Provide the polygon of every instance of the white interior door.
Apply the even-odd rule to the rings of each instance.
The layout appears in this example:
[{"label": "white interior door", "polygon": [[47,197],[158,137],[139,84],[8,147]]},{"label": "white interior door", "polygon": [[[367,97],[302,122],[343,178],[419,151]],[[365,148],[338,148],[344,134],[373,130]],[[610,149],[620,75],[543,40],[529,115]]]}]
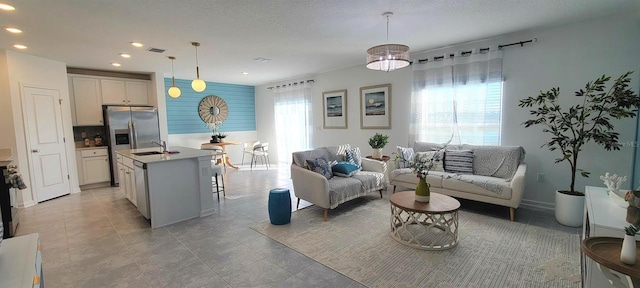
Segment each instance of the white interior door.
[{"label": "white interior door", "polygon": [[31,181],[38,203],[47,200],[70,193],[68,178],[67,156],[65,148],[59,91],[32,87],[23,87],[23,110],[25,117],[26,132],[30,158]]}]

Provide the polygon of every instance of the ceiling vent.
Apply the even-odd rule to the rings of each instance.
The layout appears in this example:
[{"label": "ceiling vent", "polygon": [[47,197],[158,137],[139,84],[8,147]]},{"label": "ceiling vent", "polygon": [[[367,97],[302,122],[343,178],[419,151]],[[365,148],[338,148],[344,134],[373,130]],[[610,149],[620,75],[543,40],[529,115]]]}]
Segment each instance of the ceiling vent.
[{"label": "ceiling vent", "polygon": [[163,49],[150,47],[150,48],[147,49],[147,51],[158,53],[163,53],[167,50],[165,49]]}]

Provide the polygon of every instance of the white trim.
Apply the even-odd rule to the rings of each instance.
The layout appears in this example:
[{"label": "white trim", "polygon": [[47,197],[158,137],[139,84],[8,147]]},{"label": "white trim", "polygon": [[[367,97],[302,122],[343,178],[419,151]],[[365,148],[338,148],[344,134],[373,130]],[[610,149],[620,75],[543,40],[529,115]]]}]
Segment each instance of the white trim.
[{"label": "white trim", "polygon": [[21,208],[25,208],[29,207],[34,206],[38,203],[37,202],[33,200],[28,200],[30,201],[23,202],[21,206],[18,207]]},{"label": "white trim", "polygon": [[532,208],[542,209],[545,210],[554,211],[555,209],[555,204],[546,202],[531,200],[526,199],[522,199],[521,203],[521,207]]}]

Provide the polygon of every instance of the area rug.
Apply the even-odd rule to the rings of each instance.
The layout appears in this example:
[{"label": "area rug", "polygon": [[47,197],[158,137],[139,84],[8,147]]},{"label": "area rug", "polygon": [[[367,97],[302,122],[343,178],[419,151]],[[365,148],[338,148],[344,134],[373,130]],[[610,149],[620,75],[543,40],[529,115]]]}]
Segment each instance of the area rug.
[{"label": "area rug", "polygon": [[323,221],[322,209],[313,206],[294,212],[290,224],[275,226],[266,221],[256,225],[251,228],[368,287],[578,287],[580,283],[580,235],[510,221],[463,210],[459,211],[459,243],[457,247],[444,251],[427,251],[415,249],[396,242],[390,235],[390,208],[388,200],[369,196],[357,199],[341,205],[329,212],[329,221]]}]

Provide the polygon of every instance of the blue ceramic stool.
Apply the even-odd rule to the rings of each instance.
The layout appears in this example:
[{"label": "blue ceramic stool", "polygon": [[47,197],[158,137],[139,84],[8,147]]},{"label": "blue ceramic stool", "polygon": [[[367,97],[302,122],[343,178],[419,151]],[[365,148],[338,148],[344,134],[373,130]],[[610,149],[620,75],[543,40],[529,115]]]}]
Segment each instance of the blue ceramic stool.
[{"label": "blue ceramic stool", "polygon": [[291,217],[291,201],[289,189],[283,188],[276,188],[269,191],[268,208],[269,216],[271,224],[276,225],[282,225],[290,223]]}]

